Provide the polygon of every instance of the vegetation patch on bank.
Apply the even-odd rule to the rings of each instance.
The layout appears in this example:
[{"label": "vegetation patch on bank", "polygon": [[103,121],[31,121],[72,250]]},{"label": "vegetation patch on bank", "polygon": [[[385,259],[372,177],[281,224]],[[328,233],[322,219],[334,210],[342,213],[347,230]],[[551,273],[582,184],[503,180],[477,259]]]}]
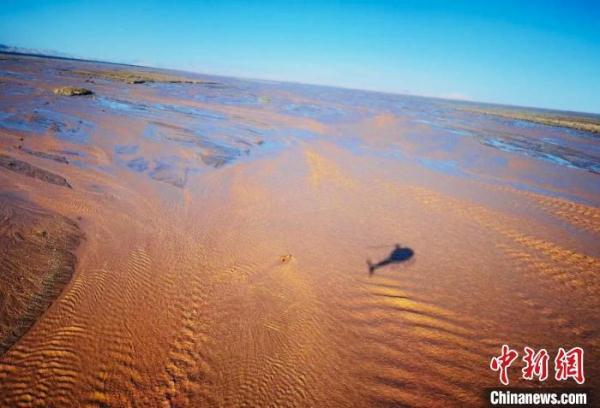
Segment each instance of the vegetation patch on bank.
[{"label": "vegetation patch on bank", "polygon": [[89,81],[97,78],[115,81],[119,81],[131,84],[137,84],[157,82],[166,83],[206,84],[211,82],[192,79],[186,77],[161,73],[156,72],[132,70],[122,70],[114,69],[112,70],[74,70],[69,72],[74,74],[86,77]]},{"label": "vegetation patch on bank", "polygon": [[543,113],[497,109],[467,108],[468,111],[483,114],[506,118],[526,121],[545,125],[561,127],[600,134],[600,118],[596,118],[589,116],[561,114]]},{"label": "vegetation patch on bank", "polygon": [[85,88],[66,86],[67,87],[63,87],[55,88],[53,92],[58,95],[67,96],[71,96],[92,95],[93,93],[94,92],[90,90]]}]

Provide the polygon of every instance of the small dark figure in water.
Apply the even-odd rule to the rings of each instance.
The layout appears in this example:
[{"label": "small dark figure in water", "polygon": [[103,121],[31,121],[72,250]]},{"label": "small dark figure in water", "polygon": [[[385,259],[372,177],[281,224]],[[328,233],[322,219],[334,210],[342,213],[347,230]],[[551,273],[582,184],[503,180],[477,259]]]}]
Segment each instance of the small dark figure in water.
[{"label": "small dark figure in water", "polygon": [[387,258],[375,264],[373,264],[369,259],[367,262],[369,269],[369,274],[372,275],[376,269],[383,267],[390,264],[396,263],[400,263],[408,260],[414,256],[414,251],[407,247],[402,247],[398,244],[396,244],[394,249]]}]

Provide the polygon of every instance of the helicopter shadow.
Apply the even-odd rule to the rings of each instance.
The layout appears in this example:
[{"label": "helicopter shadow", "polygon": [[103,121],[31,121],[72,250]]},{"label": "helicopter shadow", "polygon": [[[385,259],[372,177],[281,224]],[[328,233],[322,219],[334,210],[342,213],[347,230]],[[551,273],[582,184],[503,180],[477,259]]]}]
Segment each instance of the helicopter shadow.
[{"label": "helicopter shadow", "polygon": [[374,274],[376,270],[390,265],[402,263],[406,262],[414,258],[415,253],[411,248],[407,247],[403,247],[399,244],[396,244],[394,248],[390,254],[384,259],[374,264],[370,259],[367,259],[367,263],[370,277]]}]

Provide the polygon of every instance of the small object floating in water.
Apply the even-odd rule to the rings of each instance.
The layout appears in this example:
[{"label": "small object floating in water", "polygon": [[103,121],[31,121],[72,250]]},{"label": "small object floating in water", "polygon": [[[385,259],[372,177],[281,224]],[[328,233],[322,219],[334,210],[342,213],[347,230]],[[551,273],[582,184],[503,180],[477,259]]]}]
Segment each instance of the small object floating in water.
[{"label": "small object floating in water", "polygon": [[281,255],[279,258],[281,263],[287,263],[291,261],[293,257],[291,254],[287,254],[285,255]]},{"label": "small object floating in water", "polygon": [[68,86],[66,87],[55,88],[53,92],[58,95],[69,96],[92,95],[93,91],[90,90],[85,88],[73,87]]}]

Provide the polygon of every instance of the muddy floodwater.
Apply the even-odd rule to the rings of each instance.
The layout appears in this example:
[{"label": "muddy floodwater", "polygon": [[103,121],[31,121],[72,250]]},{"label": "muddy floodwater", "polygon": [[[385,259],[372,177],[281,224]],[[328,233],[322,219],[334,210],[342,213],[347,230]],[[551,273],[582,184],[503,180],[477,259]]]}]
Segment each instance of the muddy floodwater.
[{"label": "muddy floodwater", "polygon": [[[143,68],[80,61],[0,54],[0,397],[0,407],[239,407],[484,406],[486,388],[500,386],[498,373],[489,368],[504,343],[521,353],[525,346],[550,352],[548,386],[577,387],[575,380],[556,381],[553,362],[559,347],[585,350],[585,387],[600,388],[600,134],[488,114],[475,104],[362,91],[171,72],[145,78]],[[535,388],[542,383],[522,379],[520,357],[509,369],[510,385]],[[57,87],[86,87],[94,94],[69,96],[53,93]],[[136,70],[124,80],[115,71]]]}]

